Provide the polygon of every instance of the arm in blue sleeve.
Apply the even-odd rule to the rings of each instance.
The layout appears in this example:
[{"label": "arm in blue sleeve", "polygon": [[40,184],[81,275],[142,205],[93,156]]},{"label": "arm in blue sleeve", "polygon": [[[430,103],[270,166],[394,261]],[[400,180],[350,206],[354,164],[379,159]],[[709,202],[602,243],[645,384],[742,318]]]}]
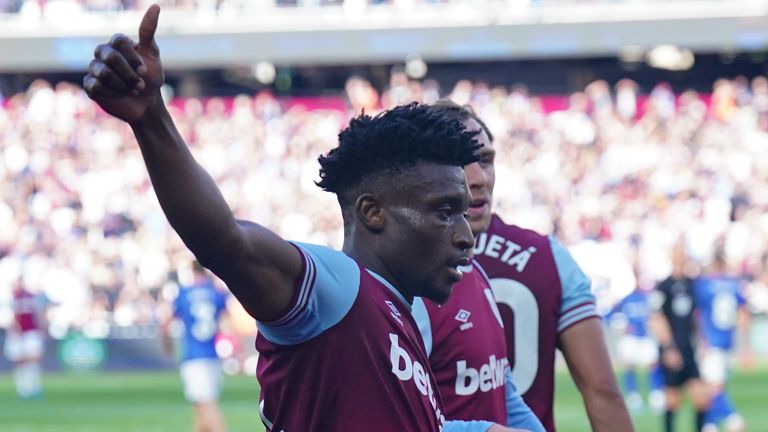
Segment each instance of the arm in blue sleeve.
[{"label": "arm in blue sleeve", "polygon": [[487,432],[488,429],[494,425],[494,423],[489,421],[469,421],[451,420],[445,422],[445,427],[443,428],[443,432]]},{"label": "arm in blue sleeve", "polygon": [[512,372],[508,369],[506,375],[506,401],[507,425],[511,427],[529,430],[532,432],[546,432],[542,424],[532,411],[525,403],[519,394],[512,380]]}]

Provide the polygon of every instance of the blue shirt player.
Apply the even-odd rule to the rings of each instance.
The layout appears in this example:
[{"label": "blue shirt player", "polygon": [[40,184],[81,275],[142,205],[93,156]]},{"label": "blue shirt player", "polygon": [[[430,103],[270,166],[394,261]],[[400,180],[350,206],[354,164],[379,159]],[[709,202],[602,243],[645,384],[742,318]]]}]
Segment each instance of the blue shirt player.
[{"label": "blue shirt player", "polygon": [[659,368],[654,367],[658,361],[658,346],[654,339],[649,335],[648,322],[651,312],[649,303],[650,297],[650,290],[638,287],[619,302],[606,314],[605,318],[610,327],[621,332],[618,341],[617,351],[623,368],[622,377],[626,401],[629,411],[637,412],[643,409],[644,404],[637,379],[637,368],[650,369],[648,376],[649,382],[649,403],[655,411],[663,410],[663,376]]},{"label": "blue shirt player", "polygon": [[161,327],[166,351],[171,352],[169,332],[169,324],[175,318],[181,321],[183,325],[180,373],[183,382],[185,398],[194,405],[196,430],[222,431],[226,429],[218,405],[222,372],[220,360],[216,352],[215,343],[219,328],[219,320],[226,309],[227,295],[215,287],[211,278],[200,264],[196,260],[192,265],[193,280],[191,284],[182,286],[173,303],[173,312]]},{"label": "blue shirt player", "polygon": [[735,409],[731,400],[725,391],[731,352],[733,347],[739,312],[744,310],[745,300],[741,293],[742,287],[741,279],[727,274],[725,260],[722,254],[716,254],[709,271],[695,281],[694,290],[699,312],[699,324],[706,346],[701,359],[701,371],[703,380],[714,388],[714,396],[705,420],[707,427],[712,427],[724,421],[727,431],[741,431],[745,427],[743,418]]}]

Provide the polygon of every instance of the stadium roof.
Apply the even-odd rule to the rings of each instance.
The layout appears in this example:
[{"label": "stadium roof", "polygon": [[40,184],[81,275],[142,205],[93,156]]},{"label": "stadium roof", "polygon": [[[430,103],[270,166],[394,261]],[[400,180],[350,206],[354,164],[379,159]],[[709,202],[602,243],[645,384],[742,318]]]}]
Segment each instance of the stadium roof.
[{"label": "stadium roof", "polygon": [[[602,3],[569,5],[545,3],[521,7],[513,1],[485,1],[479,8],[476,3],[418,4],[406,10],[387,5],[368,6],[361,9],[339,6],[258,9],[236,14],[173,10],[163,11],[158,34],[165,66],[170,69],[245,66],[264,60],[283,65],[332,65],[397,62],[412,54],[418,54],[427,61],[506,60],[520,58],[580,57],[618,55],[626,48],[646,50],[660,44],[672,44],[697,51],[716,52],[720,50],[743,52],[764,49],[768,43],[768,0],[676,0],[665,1]],[[0,72],[85,70],[95,47],[117,31],[134,35],[142,12],[99,13],[71,12],[53,17],[44,16],[33,19],[19,15],[0,16]]]}]

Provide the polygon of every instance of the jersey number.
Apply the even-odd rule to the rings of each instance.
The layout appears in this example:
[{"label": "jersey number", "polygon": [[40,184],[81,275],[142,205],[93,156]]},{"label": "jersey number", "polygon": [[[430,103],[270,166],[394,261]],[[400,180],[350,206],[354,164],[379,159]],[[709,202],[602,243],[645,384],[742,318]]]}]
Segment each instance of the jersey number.
[{"label": "jersey number", "polygon": [[215,317],[216,310],[215,306],[209,301],[194,301],[190,307],[190,312],[194,319],[194,323],[191,330],[191,335],[196,339],[200,341],[207,341],[214,337],[217,331],[216,316]]},{"label": "jersey number", "polygon": [[[528,287],[518,281],[502,278],[490,279],[491,286],[497,302],[512,309],[514,317],[514,346],[515,360],[512,370],[513,381],[518,391],[522,395],[530,388],[534,381],[538,371],[538,364],[539,342],[538,338],[539,318],[539,311],[537,302],[535,297]],[[537,329],[531,332],[530,329]]]},{"label": "jersey number", "polygon": [[721,330],[731,330],[736,325],[736,314],[738,306],[735,296],[733,294],[721,292],[715,295],[712,302],[712,319],[714,326]]}]

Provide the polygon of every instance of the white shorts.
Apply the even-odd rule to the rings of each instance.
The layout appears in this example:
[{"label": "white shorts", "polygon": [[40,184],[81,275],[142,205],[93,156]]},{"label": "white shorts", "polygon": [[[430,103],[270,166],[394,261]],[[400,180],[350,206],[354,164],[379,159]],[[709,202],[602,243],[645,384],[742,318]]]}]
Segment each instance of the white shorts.
[{"label": "white shorts", "polygon": [[186,399],[191,402],[210,402],[218,400],[221,386],[222,376],[222,367],[219,359],[205,358],[184,361],[180,367],[180,373],[184,387],[184,394]]},{"label": "white shorts", "polygon": [[14,362],[30,359],[38,359],[42,357],[44,349],[44,339],[41,331],[37,330],[32,330],[21,333],[11,332],[7,333],[5,344],[5,356],[9,361]]},{"label": "white shorts", "polygon": [[630,335],[624,335],[619,338],[617,349],[622,365],[634,367],[649,367],[658,361],[658,347],[655,341],[648,337],[642,337]]},{"label": "white shorts", "polygon": [[719,386],[725,384],[728,373],[730,362],[730,353],[724,350],[715,348],[710,348],[703,352],[702,352],[700,364],[700,371],[702,379],[707,383]]}]

